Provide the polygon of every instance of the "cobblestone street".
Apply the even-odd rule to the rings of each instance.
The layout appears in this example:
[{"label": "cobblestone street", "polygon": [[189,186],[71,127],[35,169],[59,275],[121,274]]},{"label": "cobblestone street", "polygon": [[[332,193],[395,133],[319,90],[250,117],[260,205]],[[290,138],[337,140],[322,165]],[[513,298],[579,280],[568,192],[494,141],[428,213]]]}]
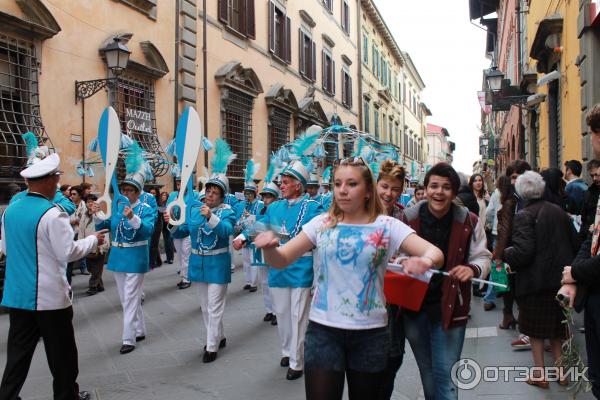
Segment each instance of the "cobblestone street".
[{"label": "cobblestone street", "polygon": [[[140,343],[135,351],[127,355],[119,355],[122,316],[114,281],[110,272],[105,272],[106,291],[92,297],[85,296],[87,276],[74,275],[73,279],[76,339],[78,343],[80,375],[79,381],[81,389],[91,391],[93,399],[110,400],[192,400],[276,399],[297,400],[304,399],[304,380],[286,381],[285,370],[279,366],[279,340],[276,327],[262,321],[264,314],[260,292],[250,293],[242,290],[243,272],[238,268],[229,289],[224,321],[227,344],[213,364],[203,364],[201,358],[205,334],[194,286],[186,290],[177,290],[175,286],[179,279],[176,265],[165,265],[146,275],[144,309],[148,331],[146,340]],[[510,342],[516,335],[515,331],[502,331],[495,328],[500,318],[501,311],[483,312],[479,299],[475,299],[462,357],[474,358],[480,365],[531,365],[530,351],[515,352],[510,349]],[[522,383],[482,383],[473,390],[460,392],[460,399],[567,399],[569,394],[556,383],[550,384],[550,390],[537,389]],[[29,375],[21,394],[23,400],[51,399],[51,377],[41,343],[37,348]],[[422,394],[416,363],[408,345],[408,351],[397,378],[394,399],[420,399]],[[7,314],[0,316],[0,365],[5,366],[6,342],[9,321]],[[577,333],[579,343],[583,350],[583,335]],[[591,393],[577,398],[592,399]]]}]

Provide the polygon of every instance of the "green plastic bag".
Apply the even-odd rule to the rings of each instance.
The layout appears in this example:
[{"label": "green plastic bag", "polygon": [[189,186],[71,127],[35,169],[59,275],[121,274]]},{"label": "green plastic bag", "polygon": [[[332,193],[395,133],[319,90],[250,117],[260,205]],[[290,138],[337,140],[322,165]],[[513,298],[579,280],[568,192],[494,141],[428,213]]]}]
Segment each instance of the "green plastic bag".
[{"label": "green plastic bag", "polygon": [[509,291],[509,284],[508,273],[506,268],[506,264],[502,262],[497,262],[494,260],[491,265],[491,269],[490,278],[492,282],[506,285],[506,288],[499,287],[494,285],[493,290],[497,293],[503,293]]}]

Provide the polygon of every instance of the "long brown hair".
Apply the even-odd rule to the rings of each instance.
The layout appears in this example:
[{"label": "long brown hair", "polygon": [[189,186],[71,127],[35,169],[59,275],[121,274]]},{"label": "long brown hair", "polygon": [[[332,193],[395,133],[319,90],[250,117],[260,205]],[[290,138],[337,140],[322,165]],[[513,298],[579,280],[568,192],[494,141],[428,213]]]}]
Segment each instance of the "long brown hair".
[{"label": "long brown hair", "polygon": [[328,221],[325,226],[324,229],[334,228],[343,217],[343,212],[340,208],[335,198],[335,175],[339,167],[351,167],[358,168],[367,186],[367,190],[370,196],[365,205],[369,219],[369,223],[374,222],[379,215],[385,214],[384,208],[377,193],[376,182],[371,170],[361,158],[354,158],[343,159],[334,165],[332,173],[334,184],[334,193],[331,205],[328,212]]}]

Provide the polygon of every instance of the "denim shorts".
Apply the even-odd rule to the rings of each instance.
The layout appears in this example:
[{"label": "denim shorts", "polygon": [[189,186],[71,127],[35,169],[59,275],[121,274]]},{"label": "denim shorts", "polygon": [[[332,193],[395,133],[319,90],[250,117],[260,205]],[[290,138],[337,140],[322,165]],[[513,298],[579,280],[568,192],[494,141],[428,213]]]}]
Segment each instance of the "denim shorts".
[{"label": "denim shorts", "polygon": [[381,372],[386,368],[389,349],[389,335],[387,327],[363,330],[352,330],[335,328],[309,321],[305,338],[305,369],[320,369],[340,371],[350,370],[359,372],[374,373]]}]

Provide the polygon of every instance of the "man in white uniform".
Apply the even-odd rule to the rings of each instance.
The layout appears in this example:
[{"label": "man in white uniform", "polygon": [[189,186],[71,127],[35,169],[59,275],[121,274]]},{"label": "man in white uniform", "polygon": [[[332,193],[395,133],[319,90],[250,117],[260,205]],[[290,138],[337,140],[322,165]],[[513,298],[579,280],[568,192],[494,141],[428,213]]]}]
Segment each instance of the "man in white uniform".
[{"label": "man in white uniform", "polygon": [[6,365],[0,386],[0,400],[17,400],[28,373],[34,352],[41,336],[43,340],[49,367],[53,377],[54,399],[69,400],[87,400],[91,395],[84,391],[80,392],[76,381],[78,373],[78,357],[72,322],[73,312],[69,285],[66,278],[67,263],[84,257],[96,249],[97,245],[102,244],[105,230],[74,242],[68,215],[51,202],[55,195],[60,173],[59,168],[60,158],[56,153],[42,159],[39,155],[29,160],[28,167],[20,173],[28,182],[29,192],[19,201],[9,205],[2,218],[0,251],[6,255],[6,269],[5,284],[2,306],[9,308],[10,324],[8,336]]}]

